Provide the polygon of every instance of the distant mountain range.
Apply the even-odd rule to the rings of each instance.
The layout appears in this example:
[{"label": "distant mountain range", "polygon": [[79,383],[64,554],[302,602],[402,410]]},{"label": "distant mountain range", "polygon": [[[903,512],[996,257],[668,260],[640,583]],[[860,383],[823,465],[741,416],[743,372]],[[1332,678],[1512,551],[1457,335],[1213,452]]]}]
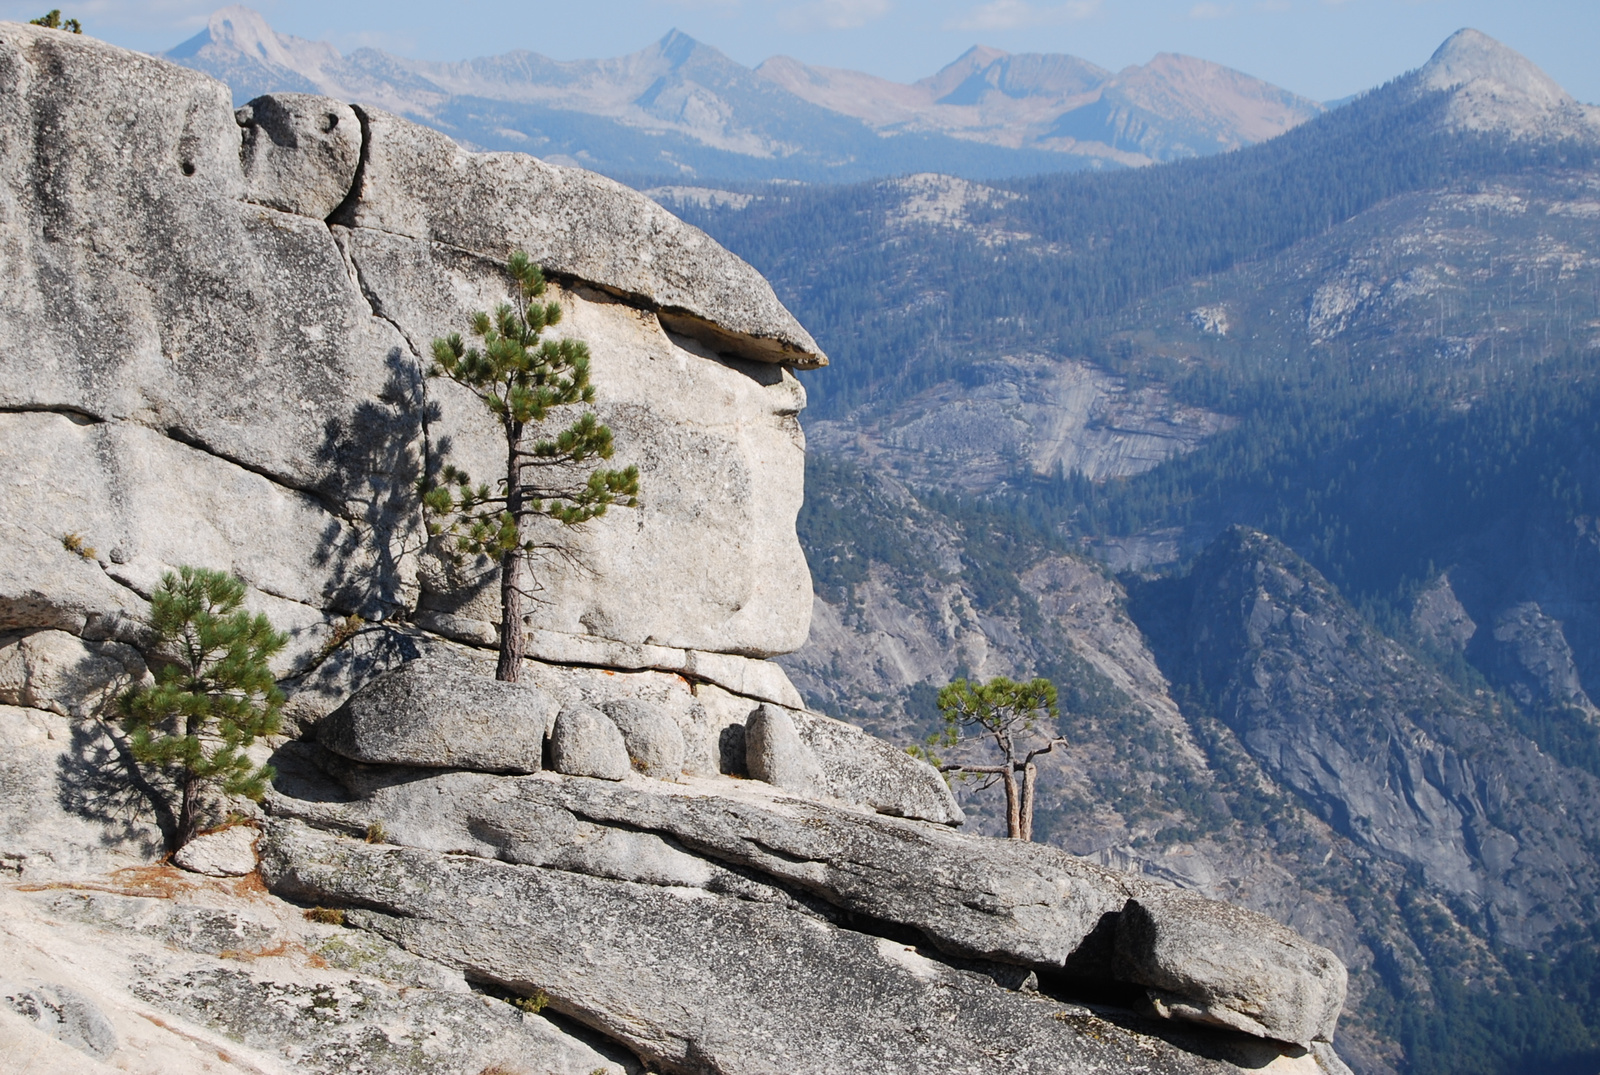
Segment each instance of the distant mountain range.
[{"label": "distant mountain range", "polygon": [[1191,57],[1167,53],[1116,74],[1069,55],[1011,54],[977,46],[931,77],[907,86],[860,72],[810,66],[779,56],[751,69],[676,30],[642,51],[614,59],[558,61],[527,51],[452,63],[410,60],[365,47],[343,57],[332,45],[279,34],[256,11],[235,5],[215,12],[202,32],[163,56],[228,82],[238,103],[271,91],[316,92],[382,108],[428,123],[477,148],[518,150],[616,175],[732,180],[849,181],[928,171],[978,178],[1145,164],[1213,154],[1268,139],[1324,111],[1323,105],[1239,72]]},{"label": "distant mountain range", "polygon": [[1148,64],[1113,73],[1072,55],[1012,54],[976,46],[935,75],[908,86],[853,71],[806,66],[786,57],[775,57],[755,68],[758,74],[813,103],[860,119],[880,132],[929,131],[1006,147],[1043,149],[1080,157],[1135,165],[1212,154],[1271,138],[1322,112],[1324,106],[1239,72],[1189,56],[1161,53]]}]

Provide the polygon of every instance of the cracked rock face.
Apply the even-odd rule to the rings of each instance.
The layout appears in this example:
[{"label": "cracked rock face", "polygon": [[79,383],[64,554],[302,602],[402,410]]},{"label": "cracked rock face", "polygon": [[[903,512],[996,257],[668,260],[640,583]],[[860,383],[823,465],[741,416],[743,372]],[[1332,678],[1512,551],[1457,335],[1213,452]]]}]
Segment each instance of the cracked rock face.
[{"label": "cracked rock face", "polygon": [[[360,117],[345,103],[293,93],[261,97],[235,115],[226,87],[194,72],[78,36],[7,24],[0,38],[0,158],[0,252],[8,282],[0,301],[0,453],[17,474],[0,513],[0,629],[46,627],[95,632],[94,622],[137,613],[163,570],[187,562],[239,572],[270,609],[296,631],[291,664],[308,665],[329,635],[329,612],[383,619],[420,610],[455,638],[491,645],[498,616],[493,565],[453,573],[427,557],[413,486],[423,467],[453,462],[490,481],[505,457],[489,416],[460,390],[422,377],[429,342],[509,297],[502,259],[521,245],[556,272],[567,331],[591,344],[601,417],[615,430],[619,462],[641,465],[644,505],[555,537],[569,550],[537,568],[542,594],[529,618],[531,654],[572,648],[564,639],[675,650],[663,659],[687,666],[692,652],[761,658],[802,644],[810,611],[809,577],[793,528],[801,497],[803,392],[787,367],[825,361],[754,270],[643,197],[599,177],[514,155],[475,155],[393,116]],[[85,557],[61,548],[64,535],[80,535]]]},{"label": "cracked rock face", "polygon": [[[653,1066],[669,1071],[739,1073],[990,1072],[998,1054],[1011,1072],[1127,1072],[1131,1066],[1169,1073],[1234,1072],[1266,1063],[1261,1047],[1231,1040],[1209,1058],[1171,1042],[1118,1025],[1083,1007],[1002,988],[992,977],[927,958],[917,946],[846,928],[785,902],[702,894],[557,870],[542,870],[406,848],[380,848],[289,824],[277,827],[265,872],[275,890],[305,898],[339,898],[366,908],[347,912],[348,920],[428,959],[445,962],[519,992],[547,991],[553,1009],[601,1030]],[[1327,1071],[1310,1052],[1278,1070]]]}]

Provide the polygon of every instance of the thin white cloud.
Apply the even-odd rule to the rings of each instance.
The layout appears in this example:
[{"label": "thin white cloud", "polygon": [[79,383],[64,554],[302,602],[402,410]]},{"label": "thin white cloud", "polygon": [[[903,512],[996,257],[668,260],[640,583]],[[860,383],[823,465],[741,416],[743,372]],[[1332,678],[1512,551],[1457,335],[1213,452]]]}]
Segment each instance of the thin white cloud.
[{"label": "thin white cloud", "polygon": [[1220,4],[1212,2],[1202,2],[1194,5],[1189,12],[1189,18],[1199,20],[1211,20],[1224,18],[1230,16],[1235,12],[1231,4]]},{"label": "thin white cloud", "polygon": [[887,15],[893,6],[892,0],[813,0],[781,12],[780,22],[785,28],[793,30],[825,29],[838,30],[857,28]]},{"label": "thin white cloud", "polygon": [[945,25],[949,29],[987,31],[1056,24],[1086,19],[1097,13],[1101,5],[1100,0],[1068,0],[1064,3],[1039,5],[1027,3],[1023,0],[990,0]]}]

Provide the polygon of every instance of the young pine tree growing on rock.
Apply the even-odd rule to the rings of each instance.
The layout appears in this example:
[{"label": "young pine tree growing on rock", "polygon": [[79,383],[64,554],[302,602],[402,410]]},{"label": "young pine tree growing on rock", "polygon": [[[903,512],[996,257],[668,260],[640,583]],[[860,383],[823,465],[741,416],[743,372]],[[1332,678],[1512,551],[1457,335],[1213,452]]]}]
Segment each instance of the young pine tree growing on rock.
[{"label": "young pine tree growing on rock", "polygon": [[245,752],[256,739],[278,731],[283,697],[267,664],[285,645],[288,637],[274,630],[265,616],[243,611],[244,582],[224,572],[182,566],[177,574],[167,573],[151,598],[152,626],[158,638],[158,665],[153,684],[134,688],[123,695],[120,703],[134,758],[168,772],[178,788],[179,806],[172,851],[186,845],[199,830],[198,799],[203,786],[212,785],[226,794],[261,799],[274,772],[270,765],[255,766]]},{"label": "young pine tree growing on rock", "polygon": [[52,9],[46,15],[30,20],[30,24],[48,28],[61,29],[76,34],[82,34],[82,26],[78,19],[72,18],[62,19],[60,9]]},{"label": "young pine tree growing on rock", "polygon": [[572,526],[602,516],[610,505],[638,506],[638,468],[609,469],[594,465],[614,456],[612,432],[587,409],[556,434],[527,443],[526,434],[563,408],[589,405],[594,399],[587,345],[575,339],[543,339],[544,331],[561,320],[559,303],[541,301],[547,286],[541,270],[521,251],[511,254],[507,268],[516,292],[515,301],[472,316],[469,330],[482,346],[469,346],[458,333],[433,340],[430,377],[446,377],[475,394],[500,426],[506,449],[505,469],[494,485],[474,483],[469,474],[453,465],[444,466],[438,482],[423,478],[422,495],[433,537],[454,538],[451,554],[460,559],[468,555],[498,559],[501,569],[501,630],[497,680],[517,681],[523,650],[523,603],[528,562],[535,553],[546,548],[528,534],[530,520],[542,515]]},{"label": "young pine tree growing on rock", "polygon": [[[1048,735],[1040,726],[1041,720],[1058,718],[1056,687],[1047,679],[1037,678],[1025,684],[998,676],[986,684],[959,679],[942,689],[936,699],[946,726],[929,738],[929,750],[919,752],[942,771],[986,776],[985,788],[998,779],[1006,795],[1008,837],[1032,841],[1032,834],[1037,768],[1035,760],[1066,741],[1064,737]],[[976,739],[985,741],[1001,758],[998,764],[943,763],[931,752],[933,747],[953,748]]]}]

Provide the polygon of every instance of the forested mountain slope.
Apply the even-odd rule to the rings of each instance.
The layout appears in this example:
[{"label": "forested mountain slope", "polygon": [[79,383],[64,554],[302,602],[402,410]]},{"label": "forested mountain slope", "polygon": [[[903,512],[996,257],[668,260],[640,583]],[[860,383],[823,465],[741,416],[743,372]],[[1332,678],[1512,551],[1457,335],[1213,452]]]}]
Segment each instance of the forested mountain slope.
[{"label": "forested mountain slope", "polygon": [[1150,870],[1267,910],[1326,940],[1355,968],[1356,1014],[1340,1045],[1363,1072],[1591,1071],[1600,1054],[1595,887],[1600,730],[1592,693],[1600,688],[1600,411],[1600,177],[1593,111],[1571,100],[1523,58],[1465,31],[1422,69],[1268,143],[1228,155],[1112,176],[1059,176],[981,186],[928,176],[831,191],[743,189],[749,200],[668,203],[762,268],[836,361],[809,383],[812,460],[802,525],[819,591],[811,645],[785,661],[816,703],[909,742],[932,726],[932,690],[955,674],[1048,674],[1063,682],[1067,754],[1051,758],[1040,830],[1069,849]]}]

